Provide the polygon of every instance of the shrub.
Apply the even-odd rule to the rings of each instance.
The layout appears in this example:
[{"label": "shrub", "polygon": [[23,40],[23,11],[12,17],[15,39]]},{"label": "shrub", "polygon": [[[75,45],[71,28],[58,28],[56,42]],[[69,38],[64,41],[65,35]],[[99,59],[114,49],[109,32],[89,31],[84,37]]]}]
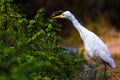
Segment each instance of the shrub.
[{"label": "shrub", "polygon": [[61,25],[59,24],[53,19],[51,18],[57,13],[55,13],[48,18],[49,19],[44,19],[44,9],[42,8],[37,11],[37,13],[34,18],[30,20],[26,18],[26,16],[27,15],[16,12],[15,10],[17,7],[16,5],[12,3],[12,0],[2,0],[0,4],[0,80],[47,80],[69,80],[73,78],[78,78],[79,72],[80,72],[80,68],[85,61],[81,55],[82,54],[72,57],[68,56],[68,54],[63,52],[63,48],[62,47],[58,45],[58,43],[61,39],[61,37],[57,34],[62,30],[60,29]]}]

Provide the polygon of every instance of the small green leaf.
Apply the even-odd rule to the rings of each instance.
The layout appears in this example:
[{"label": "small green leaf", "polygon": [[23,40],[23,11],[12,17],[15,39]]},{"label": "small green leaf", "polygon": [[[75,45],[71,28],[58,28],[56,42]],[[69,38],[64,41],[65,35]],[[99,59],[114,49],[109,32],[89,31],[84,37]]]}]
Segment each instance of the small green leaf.
[{"label": "small green leaf", "polygon": [[49,23],[48,28],[52,29],[50,28],[53,28],[52,24],[50,24]]},{"label": "small green leaf", "polygon": [[29,23],[31,24],[33,24],[37,21],[33,20],[30,20]]},{"label": "small green leaf", "polygon": [[52,19],[50,19],[51,24],[53,22],[55,21]]},{"label": "small green leaf", "polygon": [[52,80],[48,77],[44,77],[43,80]]}]

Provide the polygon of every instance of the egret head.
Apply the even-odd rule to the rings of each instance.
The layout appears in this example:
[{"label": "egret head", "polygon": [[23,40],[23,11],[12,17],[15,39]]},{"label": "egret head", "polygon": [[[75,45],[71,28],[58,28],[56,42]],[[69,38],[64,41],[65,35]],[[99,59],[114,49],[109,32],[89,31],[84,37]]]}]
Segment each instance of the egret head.
[{"label": "egret head", "polygon": [[64,12],[60,15],[53,17],[56,18],[63,18],[68,19],[72,19],[73,15],[70,11],[66,11]]}]

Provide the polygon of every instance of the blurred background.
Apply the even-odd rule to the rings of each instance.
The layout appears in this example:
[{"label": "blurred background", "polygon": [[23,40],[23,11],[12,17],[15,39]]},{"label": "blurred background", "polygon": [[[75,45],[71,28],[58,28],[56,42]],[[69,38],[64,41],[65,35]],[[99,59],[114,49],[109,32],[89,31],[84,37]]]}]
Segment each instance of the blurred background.
[{"label": "blurred background", "polygon": [[[54,12],[60,10],[66,11],[67,10],[71,11],[76,17],[83,26],[97,34],[108,46],[110,49],[111,53],[118,54],[120,53],[120,32],[119,34],[120,28],[120,5],[120,0],[89,0],[91,1],[85,0],[49,0],[14,0],[14,3],[18,5],[19,6],[16,10],[17,12],[21,12],[27,14],[27,16],[29,19],[33,18],[36,13],[38,9],[42,7],[45,8],[45,14],[44,18],[46,18],[52,14]],[[83,45],[78,33],[70,21],[61,19],[58,19],[58,23],[59,21],[62,25],[62,30],[60,34],[62,36],[63,40],[60,44],[66,46],[71,46],[76,47],[78,48],[83,46]]]}]

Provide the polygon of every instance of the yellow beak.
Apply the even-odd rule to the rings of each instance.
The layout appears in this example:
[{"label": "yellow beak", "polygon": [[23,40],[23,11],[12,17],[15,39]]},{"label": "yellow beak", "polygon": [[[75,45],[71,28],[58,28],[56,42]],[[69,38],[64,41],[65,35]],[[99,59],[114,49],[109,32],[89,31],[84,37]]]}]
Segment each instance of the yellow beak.
[{"label": "yellow beak", "polygon": [[56,19],[57,18],[62,18],[64,16],[62,14],[60,15],[54,17],[52,17]]}]

